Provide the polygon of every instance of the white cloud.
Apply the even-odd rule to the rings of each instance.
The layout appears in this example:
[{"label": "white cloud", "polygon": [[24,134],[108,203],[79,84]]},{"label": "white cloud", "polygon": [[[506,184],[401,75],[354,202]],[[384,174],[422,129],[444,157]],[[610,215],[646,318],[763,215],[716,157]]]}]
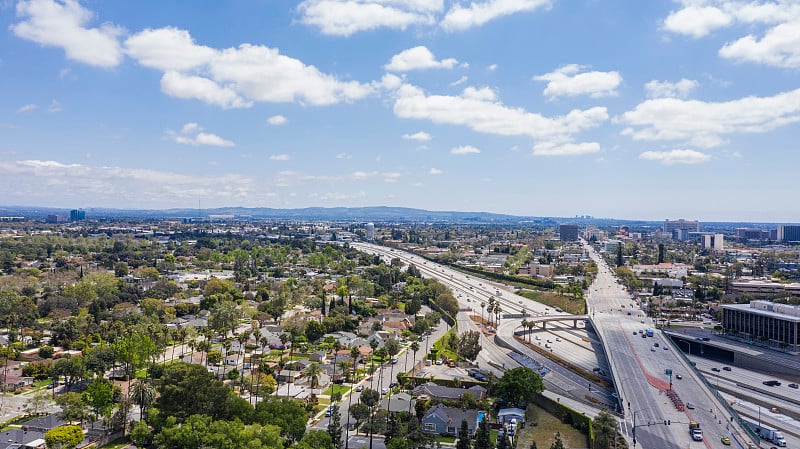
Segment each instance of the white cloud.
[{"label": "white cloud", "polygon": [[655,161],[659,162],[665,165],[684,164],[697,164],[706,162],[710,160],[711,156],[707,154],[693,150],[685,149],[676,149],[669,151],[647,151],[640,154],[640,159]]},{"label": "white cloud", "polygon": [[400,78],[385,76],[380,82],[366,83],[341,80],[297,59],[281,54],[279,50],[262,45],[242,44],[237,47],[217,49],[197,44],[187,30],[169,27],[157,29],[147,29],[126,40],[126,52],[141,65],[164,71],[160,87],[166,95],[187,99],[195,99],[224,108],[250,108],[254,102],[285,103],[293,102],[310,105],[327,105],[358,100],[370,95],[378,89],[391,89],[401,84]]},{"label": "white cloud", "polygon": [[411,134],[406,134],[402,135],[402,138],[406,140],[425,141],[429,141],[433,138],[432,137],[429,133],[421,131]]},{"label": "white cloud", "polygon": [[588,95],[594,98],[617,95],[616,88],[622,83],[622,78],[618,72],[614,71],[607,72],[593,71],[580,73],[585,67],[570,63],[550,73],[533,77],[538,81],[549,81],[542,94],[549,97]]},{"label": "white cloud", "polygon": [[551,0],[489,0],[481,2],[472,2],[466,7],[458,3],[454,3],[439,25],[446,31],[459,31],[474,27],[480,26],[494,19],[501,17],[518,13],[531,11],[542,8],[549,8],[551,4]]},{"label": "white cloud", "polygon": [[85,26],[95,18],[92,12],[84,8],[75,0],[22,0],[17,3],[16,15],[24,20],[10,26],[11,31],[20,38],[30,40],[45,46],[58,47],[65,49],[67,58],[91,65],[108,68],[117,66],[122,60],[122,53],[118,39],[124,32],[119,27],[106,23],[96,28],[89,28]]},{"label": "white cloud", "polygon": [[533,146],[533,155],[538,156],[575,156],[600,152],[600,147],[599,143],[593,142],[587,142],[585,143],[566,143],[562,144],[544,143],[539,143]]},{"label": "white cloud", "polygon": [[388,172],[382,174],[384,182],[389,183],[396,183],[400,178],[402,176],[401,173],[393,172]]},{"label": "white cloud", "polygon": [[268,158],[273,161],[287,161],[291,159],[290,155],[286,154],[275,154],[277,155],[272,155]]},{"label": "white cloud", "polygon": [[203,132],[203,128],[196,123],[191,122],[185,124],[179,133],[168,129],[166,134],[169,139],[177,143],[195,146],[204,145],[208,146],[229,147],[236,146],[233,142],[224,139],[217,135]]},{"label": "white cloud", "polygon": [[743,37],[722,47],[719,52],[720,56],[726,58],[769,65],[778,67],[795,68],[800,67],[800,18],[796,20],[780,24],[768,30],[761,39],[751,35]]},{"label": "white cloud", "polygon": [[645,84],[645,88],[650,98],[686,98],[690,92],[696,88],[699,84],[696,80],[691,80],[683,78],[679,81],[674,83],[667,81],[652,80]]},{"label": "white cloud", "polygon": [[351,175],[353,180],[362,180],[374,177],[378,175],[378,173],[374,171],[372,172],[356,171]]},{"label": "white cloud", "polygon": [[331,35],[348,36],[358,32],[372,30],[380,28],[388,28],[404,30],[408,27],[414,25],[430,25],[435,22],[434,13],[441,11],[443,7],[443,0],[305,0],[296,7],[301,16],[300,21],[305,24],[319,28],[322,33]]},{"label": "white cloud", "polygon": [[461,125],[481,133],[506,136],[528,136],[536,140],[545,140],[565,142],[570,140],[573,134],[596,127],[608,119],[607,109],[603,107],[596,107],[585,110],[573,110],[565,115],[551,118],[519,108],[509,107],[496,100],[491,100],[487,91],[468,87],[460,96],[436,95],[429,95],[416,86],[405,85],[398,90],[394,106],[394,114],[401,118],[427,120],[439,124]]},{"label": "white cloud", "polygon": [[350,159],[353,157],[350,154],[343,152],[336,154],[336,159]]},{"label": "white cloud", "polygon": [[207,78],[196,76],[186,75],[176,72],[166,72],[161,79],[161,88],[162,92],[170,96],[185,99],[197,99],[209,104],[218,106],[224,109],[235,108],[247,108],[251,107],[253,103],[244,99],[231,87],[224,87]]},{"label": "white cloud", "polygon": [[462,84],[468,81],[468,77],[466,76],[462,76],[457,80],[453,82],[449,83],[451,84],[449,85],[454,87]]},{"label": "white cloud", "polygon": [[632,110],[624,113],[617,121],[631,125],[621,133],[630,136],[635,140],[662,141],[685,141],[702,148],[709,148],[726,143],[722,136],[735,133],[763,133],[791,123],[800,122],[800,89],[766,97],[748,97],[722,102],[709,102],[666,98],[652,99],[639,104]]},{"label": "white cloud", "polygon": [[26,104],[18,108],[17,111],[19,113],[24,113],[31,112],[37,109],[38,105],[31,103],[30,104]]},{"label": "white cloud", "polygon": [[63,109],[62,105],[58,101],[54,99],[54,101],[53,99],[48,107],[48,112],[53,113],[61,112]]},{"label": "white cloud", "polygon": [[133,169],[114,166],[93,166],[55,161],[31,160],[9,161],[0,161],[0,188],[5,192],[8,201],[23,203],[33,201],[40,205],[51,201],[51,191],[59,191],[58,201],[85,204],[88,198],[97,207],[117,207],[121,204],[145,208],[180,207],[197,203],[197,198],[203,198],[204,204],[243,204],[260,205],[272,203],[274,194],[269,182],[239,174],[225,174],[210,176],[194,173],[187,174],[145,169]]},{"label": "white cloud", "polygon": [[664,20],[664,30],[699,38],[706,36],[714,30],[738,25],[749,33],[728,42],[719,51],[719,55],[724,58],[779,67],[796,68],[800,67],[800,18],[800,2],[788,0],[775,1],[753,0],[682,0],[683,8],[673,12]]},{"label": "white cloud", "polygon": [[498,67],[498,65],[496,64],[492,64],[487,67],[487,69],[490,71],[495,71]]},{"label": "white cloud", "polygon": [[451,154],[456,155],[479,154],[480,150],[472,146],[467,145],[465,146],[453,147],[450,151]]},{"label": "white cloud", "polygon": [[175,71],[185,71],[198,68],[209,63],[217,53],[215,49],[195,44],[188,31],[170,27],[156,29],[146,29],[128,38],[124,43],[126,54],[138,61],[138,63],[146,67],[153,68],[166,72]]},{"label": "white cloud", "polygon": [[401,72],[414,70],[437,69],[450,69],[457,65],[458,61],[453,58],[449,58],[437,61],[433,53],[426,46],[419,46],[404,50],[393,56],[388,64],[383,67],[388,71]]},{"label": "white cloud", "polygon": [[267,121],[268,125],[279,126],[285,124],[289,121],[288,120],[287,118],[281,115],[275,115],[268,118]]},{"label": "white cloud", "polygon": [[679,10],[671,12],[664,22],[663,28],[669,31],[680,34],[688,35],[694,38],[700,38],[705,36],[714,30],[728,26],[734,20],[731,16],[719,8],[711,6],[699,6],[691,5]]},{"label": "white cloud", "polygon": [[440,175],[444,173],[442,170],[435,168],[430,168],[430,169],[428,172],[429,175]]}]

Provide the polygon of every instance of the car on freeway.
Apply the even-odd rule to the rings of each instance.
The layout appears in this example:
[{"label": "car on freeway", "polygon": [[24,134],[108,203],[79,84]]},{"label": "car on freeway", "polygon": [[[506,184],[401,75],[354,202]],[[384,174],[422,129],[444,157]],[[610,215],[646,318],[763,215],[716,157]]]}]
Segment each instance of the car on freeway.
[{"label": "car on freeway", "polygon": [[731,367],[728,366],[724,366],[722,369],[726,371],[730,371],[729,372],[732,370]]},{"label": "car on freeway", "polygon": [[637,335],[638,333],[635,331],[633,331],[633,335]]},{"label": "car on freeway", "polygon": [[561,342],[562,340],[558,337],[554,340],[556,340],[556,342]]},{"label": "car on freeway", "polygon": [[790,383],[792,384],[788,384],[788,387],[795,389],[798,389],[798,384],[794,383]]},{"label": "car on freeway", "polygon": [[686,408],[691,410],[695,408],[694,404],[690,402],[687,402],[686,404]]},{"label": "car on freeway", "polygon": [[714,367],[710,369],[714,372],[720,372],[720,369],[716,367]]},{"label": "car on freeway", "polygon": [[651,352],[655,352],[656,350],[656,348],[654,347],[652,347],[650,348]]},{"label": "car on freeway", "polygon": [[679,380],[683,378],[684,377],[680,374],[677,374],[676,373],[675,378]]},{"label": "car on freeway", "polygon": [[731,445],[731,441],[729,437],[725,436],[724,435],[721,439],[722,444],[727,446]]},{"label": "car on freeway", "polygon": [[552,345],[550,343],[546,343],[545,346],[545,348],[549,348],[548,349],[552,348]]}]

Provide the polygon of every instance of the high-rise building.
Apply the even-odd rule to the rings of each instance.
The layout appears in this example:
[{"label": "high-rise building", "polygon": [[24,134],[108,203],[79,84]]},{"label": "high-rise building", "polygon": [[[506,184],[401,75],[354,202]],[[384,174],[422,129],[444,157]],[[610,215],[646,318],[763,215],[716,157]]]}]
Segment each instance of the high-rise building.
[{"label": "high-rise building", "polygon": [[71,210],[70,213],[70,221],[82,221],[86,219],[86,214],[84,210],[78,209],[76,210]]},{"label": "high-rise building", "polygon": [[365,227],[365,237],[367,241],[374,241],[375,237],[374,233],[375,229],[375,225],[372,223],[367,223]]},{"label": "high-rise building", "polygon": [[800,225],[779,225],[777,228],[777,240],[787,242],[796,242],[800,241]]},{"label": "high-rise building", "polygon": [[705,250],[720,251],[724,250],[724,235],[722,234],[707,233],[701,235],[701,247]]},{"label": "high-rise building", "polygon": [[[663,233],[667,236],[681,240],[685,239],[684,235],[689,232],[699,232],[699,221],[689,221],[681,219],[675,221],[667,219],[663,225]],[[676,238],[676,232],[674,232],[679,230],[684,232],[678,233]]]},{"label": "high-rise building", "polygon": [[578,240],[578,225],[574,224],[560,224],[559,229],[559,236],[562,241],[574,241]]}]

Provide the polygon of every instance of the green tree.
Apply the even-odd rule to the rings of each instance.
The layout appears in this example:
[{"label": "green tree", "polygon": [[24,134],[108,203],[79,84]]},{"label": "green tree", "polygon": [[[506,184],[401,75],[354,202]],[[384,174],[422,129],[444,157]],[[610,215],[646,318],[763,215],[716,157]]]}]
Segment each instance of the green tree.
[{"label": "green tree", "polygon": [[463,419],[460,426],[458,433],[458,439],[456,443],[456,449],[471,449],[471,442],[467,420]]},{"label": "green tree", "polygon": [[334,449],[334,445],[330,435],[327,431],[319,430],[310,430],[302,438],[301,442],[307,444],[309,448],[316,449]]},{"label": "green tree", "polygon": [[490,430],[488,424],[488,420],[484,418],[479,424],[475,434],[475,438],[474,449],[494,449],[494,446],[491,440],[491,435]]},{"label": "green tree", "polygon": [[81,423],[87,418],[88,414],[86,405],[83,401],[80,394],[75,392],[67,392],[56,397],[55,401],[62,409],[61,416],[65,421],[70,422],[77,421]]},{"label": "green tree", "polygon": [[515,406],[523,405],[532,402],[536,395],[541,393],[544,389],[544,386],[541,377],[531,369],[526,367],[518,367],[505,372],[502,378],[498,382],[494,393],[499,397],[507,401]]},{"label": "green tree", "polygon": [[142,420],[148,408],[155,402],[156,396],[156,389],[145,379],[137,379],[137,381],[133,383],[129,389],[129,395],[132,402],[140,407],[140,420]]},{"label": "green tree", "polygon": [[203,366],[178,362],[166,366],[158,389],[159,395],[157,406],[162,416],[175,416],[179,423],[194,414],[201,414],[210,416],[215,419],[224,419],[227,415],[228,398],[230,391],[224,383],[215,379]]},{"label": "green tree", "polygon": [[327,433],[330,435],[333,445],[335,449],[342,449],[343,445],[342,434],[341,415],[338,405],[331,405],[331,414],[327,429]]},{"label": "green tree", "polygon": [[282,436],[293,442],[301,440],[305,432],[308,415],[301,401],[292,399],[269,396],[258,403],[255,408],[254,419],[257,423],[277,425],[281,430],[281,436]]},{"label": "green tree", "polygon": [[183,424],[177,424],[175,420],[168,418],[166,424],[154,438],[154,442],[158,448],[166,449],[235,448],[260,449],[282,449],[284,445],[283,439],[279,436],[280,430],[276,425],[245,424],[238,420],[215,420],[208,416],[202,415],[192,415]]},{"label": "green tree", "polygon": [[312,343],[320,339],[327,331],[325,327],[321,322],[315,321],[309,321],[304,329],[304,333],[308,341]]},{"label": "green tree", "polygon": [[74,448],[84,440],[84,435],[81,426],[65,425],[56,427],[46,432],[45,437],[45,441],[48,449],[70,449]]},{"label": "green tree", "polygon": [[214,305],[210,311],[208,323],[209,327],[223,337],[234,330],[238,324],[238,321],[241,316],[241,311],[234,301],[224,301]]},{"label": "green tree", "polygon": [[469,361],[475,361],[482,348],[480,344],[480,333],[477,331],[466,331],[459,336],[457,346],[457,352],[459,356]]},{"label": "green tree", "polygon": [[554,441],[550,447],[550,449],[565,449],[565,447],[561,437],[560,432],[557,432],[555,436],[555,440]]},{"label": "green tree", "polygon": [[91,407],[95,415],[105,417],[110,415],[113,402],[113,388],[111,383],[100,377],[96,377],[87,387],[82,394],[82,399],[87,405]]},{"label": "green tree", "polygon": [[151,431],[149,427],[145,421],[139,420],[133,427],[130,433],[130,437],[131,441],[139,447],[144,447],[151,443],[153,436]]},{"label": "green tree", "polygon": [[503,435],[498,437],[497,445],[497,449],[510,449],[510,446],[508,438],[506,435]]},{"label": "green tree", "polygon": [[45,390],[40,390],[29,396],[24,405],[23,409],[27,414],[32,415],[37,415],[43,411],[50,401],[49,398],[49,393]]},{"label": "green tree", "polygon": [[616,421],[614,417],[605,411],[600,411],[592,422],[595,438],[595,449],[609,449],[614,446],[614,444],[616,437]]},{"label": "green tree", "polygon": [[370,407],[363,403],[359,402],[350,406],[349,411],[350,415],[356,420],[356,427],[357,433],[361,423],[365,420],[369,418],[370,414]]},{"label": "green tree", "polygon": [[310,385],[311,389],[319,388],[319,377],[321,373],[322,375],[323,369],[318,362],[312,362],[306,369],[306,375],[310,380]]}]

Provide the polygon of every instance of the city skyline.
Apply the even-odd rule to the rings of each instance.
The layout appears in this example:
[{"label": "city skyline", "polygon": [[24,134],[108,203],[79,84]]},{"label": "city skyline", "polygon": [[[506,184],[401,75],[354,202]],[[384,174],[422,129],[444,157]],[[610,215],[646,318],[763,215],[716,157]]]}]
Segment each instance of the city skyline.
[{"label": "city skyline", "polygon": [[651,220],[684,218],[710,221],[799,222],[800,211],[790,210],[785,201],[798,158],[795,144],[800,118],[800,38],[792,31],[800,25],[800,5],[787,1],[691,0],[654,2],[526,0],[281,0],[262,5],[211,3],[198,8],[176,2],[125,4],[69,0],[30,0],[2,2],[0,133],[0,204],[79,208],[153,209],[234,206],[275,208],[393,206],[445,211],[476,211],[525,216],[591,216]]}]

